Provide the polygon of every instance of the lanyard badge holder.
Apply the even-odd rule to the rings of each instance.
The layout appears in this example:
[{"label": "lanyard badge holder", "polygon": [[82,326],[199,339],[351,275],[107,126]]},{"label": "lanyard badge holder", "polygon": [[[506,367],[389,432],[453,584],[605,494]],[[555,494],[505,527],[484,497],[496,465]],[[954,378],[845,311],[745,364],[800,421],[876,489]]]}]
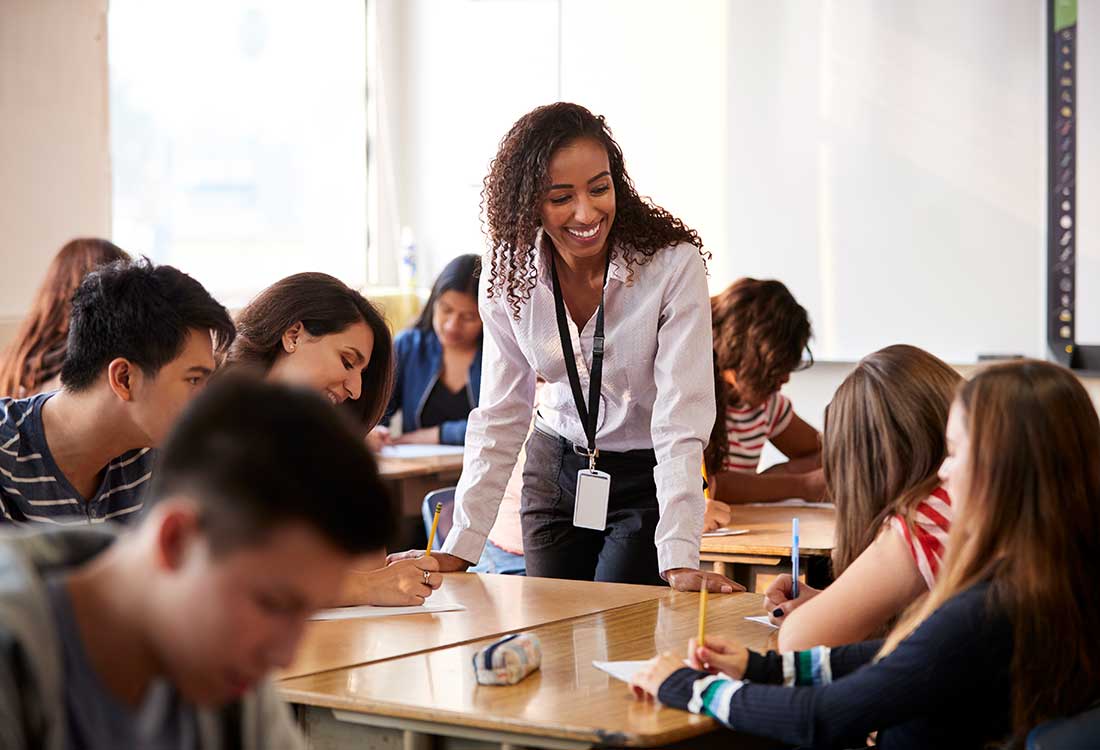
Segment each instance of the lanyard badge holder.
[{"label": "lanyard badge holder", "polygon": [[[588,456],[588,468],[579,470],[577,476],[573,524],[577,527],[600,531],[605,531],[610,491],[610,475],[595,468],[599,452],[595,445],[595,438],[599,407],[604,349],[604,299],[602,290],[600,304],[598,308],[594,336],[588,403],[586,408],[567,323],[564,302],[554,261],[551,256],[551,269],[558,329],[565,363],[578,414],[587,438],[587,450],[581,451],[574,446],[574,450]],[[606,286],[607,266],[605,266],[604,282]]]}]

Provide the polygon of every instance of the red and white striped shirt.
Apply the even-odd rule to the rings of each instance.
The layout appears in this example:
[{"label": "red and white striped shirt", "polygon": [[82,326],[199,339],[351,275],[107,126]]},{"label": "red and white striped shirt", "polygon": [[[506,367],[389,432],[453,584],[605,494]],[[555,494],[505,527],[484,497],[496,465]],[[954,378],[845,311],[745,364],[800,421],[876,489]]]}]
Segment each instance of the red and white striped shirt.
[{"label": "red and white striped shirt", "polygon": [[914,529],[912,531],[900,515],[892,516],[889,521],[890,527],[901,534],[909,547],[921,575],[930,590],[933,586],[942,561],[953,512],[950,498],[945,489],[941,487],[934,490],[929,497],[916,508]]},{"label": "red and white striped shirt", "polygon": [[750,407],[728,407],[726,413],[726,425],[729,447],[723,462],[722,470],[746,473],[756,473],[764,446],[767,441],[781,434],[790,424],[793,414],[791,403],[787,398],[777,391],[761,405]]}]

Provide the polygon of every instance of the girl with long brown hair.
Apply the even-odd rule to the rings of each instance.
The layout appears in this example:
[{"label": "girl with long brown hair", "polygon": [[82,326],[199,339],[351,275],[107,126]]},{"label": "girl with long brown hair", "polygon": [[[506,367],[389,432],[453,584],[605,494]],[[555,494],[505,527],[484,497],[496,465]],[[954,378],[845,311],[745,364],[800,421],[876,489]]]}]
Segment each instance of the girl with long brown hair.
[{"label": "girl with long brown hair", "polygon": [[334,277],[321,273],[299,273],[280,280],[257,295],[237,316],[237,336],[225,361],[228,369],[250,368],[273,380],[299,384],[322,393],[349,415],[365,435],[381,419],[391,395],[394,367],[392,336],[381,312],[359,293]]},{"label": "girl with long brown hair", "polygon": [[952,518],[951,496],[941,487],[937,473],[946,455],[945,429],[950,405],[961,377],[953,368],[920,348],[896,344],[865,357],[840,385],[825,412],[823,459],[827,493],[837,506],[836,541],[832,559],[835,581],[822,592],[801,584],[798,599],[791,600],[791,577],[780,575],[766,591],[764,606],[774,624],[782,624],[778,645],[785,650],[855,642],[881,633],[905,608],[933,587]]},{"label": "girl with long brown hair", "polygon": [[28,314],[21,323],[12,341],[0,361],[0,397],[24,398],[40,392],[54,389],[59,385],[58,376],[66,353],[72,297],[87,273],[99,266],[118,260],[129,260],[128,254],[109,241],[97,238],[78,238],[66,243],[58,252],[48,267],[46,276],[37,292]]},{"label": "girl with long brown hair", "polygon": [[[393,392],[394,357],[391,333],[381,312],[358,292],[327,273],[298,273],[280,280],[257,295],[237,316],[237,336],[227,356],[226,371],[249,370],[268,380],[299,385],[322,394],[354,421],[364,437],[381,418]],[[364,566],[348,576],[340,604],[398,606],[422,604],[442,582],[437,562],[428,556],[374,569]]]},{"label": "girl with long brown hair", "polygon": [[951,410],[947,430],[948,456],[939,474],[958,504],[943,570],[931,594],[881,641],[761,656],[725,639],[708,637],[704,648],[688,643],[693,668],[685,668],[677,655],[655,658],[636,679],[638,692],[658,696],[662,703],[712,715],[730,728],[802,747],[861,747],[872,732],[879,747],[981,747],[1008,742],[1021,747],[1030,729],[1048,720],[1081,712],[1100,699],[1100,598],[1092,595],[1100,569],[1095,547],[1100,529],[1100,419],[1083,386],[1070,371],[1048,362],[1022,361],[988,367],[962,386]]},{"label": "girl with long brown hair", "polygon": [[454,525],[438,556],[445,570],[463,569],[478,560],[532,418],[536,377],[546,380],[527,450],[521,504],[524,549],[528,575],[619,582],[668,584],[683,590],[732,591],[740,587],[724,577],[698,568],[703,519],[702,454],[715,417],[710,357],[710,314],[703,246],[698,234],[667,211],[640,196],[625,167],[623,154],[604,119],[578,105],[561,102],[537,108],[520,118],[502,140],[484,183],[483,208],[489,246],[478,297],[484,331],[484,367],[479,405],[468,419],[464,469],[456,492]]},{"label": "girl with long brown hair", "polygon": [[[717,414],[704,457],[708,488],[706,531],[729,520],[729,504],[796,498],[821,501],[825,489],[820,463],[819,433],[796,414],[790,401],[779,391],[794,371],[812,363],[812,354],[803,365],[803,352],[808,353],[811,328],[807,312],[780,281],[741,278],[711,300],[715,389]],[[760,457],[766,443],[770,442],[789,459],[757,474]]]}]

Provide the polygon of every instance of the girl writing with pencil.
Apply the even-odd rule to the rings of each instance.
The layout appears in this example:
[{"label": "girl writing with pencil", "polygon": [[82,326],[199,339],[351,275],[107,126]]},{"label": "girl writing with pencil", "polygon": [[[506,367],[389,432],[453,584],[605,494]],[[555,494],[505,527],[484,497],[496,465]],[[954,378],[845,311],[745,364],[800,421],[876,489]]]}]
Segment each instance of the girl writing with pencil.
[{"label": "girl writing with pencil", "polygon": [[[819,502],[825,493],[819,433],[796,413],[790,400],[780,392],[792,373],[813,364],[808,345],[812,332],[807,312],[780,281],[741,278],[711,300],[714,368],[717,415],[704,455],[709,491],[706,532],[728,522],[731,504],[798,498]],[[758,473],[761,455],[769,441],[788,459]]]},{"label": "girl writing with pencil", "polygon": [[[300,273],[282,279],[258,294],[236,317],[237,335],[227,357],[226,371],[247,371],[266,380],[296,385],[322,394],[365,435],[381,419],[392,392],[394,363],[392,338],[382,313],[361,294],[334,277],[320,273]],[[375,559],[366,560],[347,577],[339,604],[352,605],[405,606],[422,604],[443,583],[437,563],[429,557],[422,555],[374,570]]]},{"label": "girl writing with pencil", "polygon": [[791,575],[780,575],[768,588],[763,606],[773,624],[780,625],[779,647],[784,650],[850,643],[883,634],[908,605],[932,589],[940,569],[953,512],[952,499],[937,474],[946,454],[945,430],[950,406],[961,377],[947,364],[915,346],[894,345],[864,357],[840,385],[825,412],[824,465],[828,495],[836,504],[836,542],[832,557],[834,580],[823,592],[802,584],[794,596]]},{"label": "girl writing with pencil", "polygon": [[947,427],[948,454],[940,473],[958,507],[944,566],[930,595],[904,616],[884,639],[831,648],[823,646],[800,652],[756,654],[723,637],[708,636],[703,644],[689,642],[690,668],[672,653],[655,658],[634,678],[635,694],[655,697],[667,705],[710,715],[730,728],[794,745],[830,748],[863,746],[873,732],[879,748],[982,747],[1011,740],[1021,747],[1029,729],[1048,720],[1080,712],[1100,698],[1100,598],[1092,595],[1100,569],[1094,546],[1100,530],[1100,421],[1084,387],[1068,370],[1046,362],[1023,361],[989,367],[960,388]]}]

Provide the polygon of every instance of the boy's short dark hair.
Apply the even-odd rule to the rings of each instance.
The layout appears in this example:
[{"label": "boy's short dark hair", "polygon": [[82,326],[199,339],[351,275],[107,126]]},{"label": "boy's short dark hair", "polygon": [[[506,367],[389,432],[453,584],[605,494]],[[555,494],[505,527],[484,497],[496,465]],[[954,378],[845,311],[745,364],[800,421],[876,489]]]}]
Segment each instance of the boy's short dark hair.
[{"label": "boy's short dark hair", "polygon": [[328,402],[312,392],[231,374],[215,380],[188,406],[167,439],[156,466],[147,506],[167,497],[184,493],[200,504],[202,525],[216,555],[263,539],[272,529],[285,523],[302,522],[318,531],[325,539],[352,555],[383,549],[396,522],[390,493],[379,478],[374,460],[361,437],[357,437],[349,421]]},{"label": "boy's short dark hair", "polygon": [[212,297],[200,283],[172,266],[155,265],[146,258],[133,261],[116,261],[89,273],[74,294],[66,355],[60,374],[62,384],[71,391],[80,391],[92,385],[112,360],[119,357],[127,359],[149,376],[154,376],[165,365],[180,354],[191,330],[209,331],[213,334],[215,351],[222,354],[234,339],[235,327],[228,311]]}]

